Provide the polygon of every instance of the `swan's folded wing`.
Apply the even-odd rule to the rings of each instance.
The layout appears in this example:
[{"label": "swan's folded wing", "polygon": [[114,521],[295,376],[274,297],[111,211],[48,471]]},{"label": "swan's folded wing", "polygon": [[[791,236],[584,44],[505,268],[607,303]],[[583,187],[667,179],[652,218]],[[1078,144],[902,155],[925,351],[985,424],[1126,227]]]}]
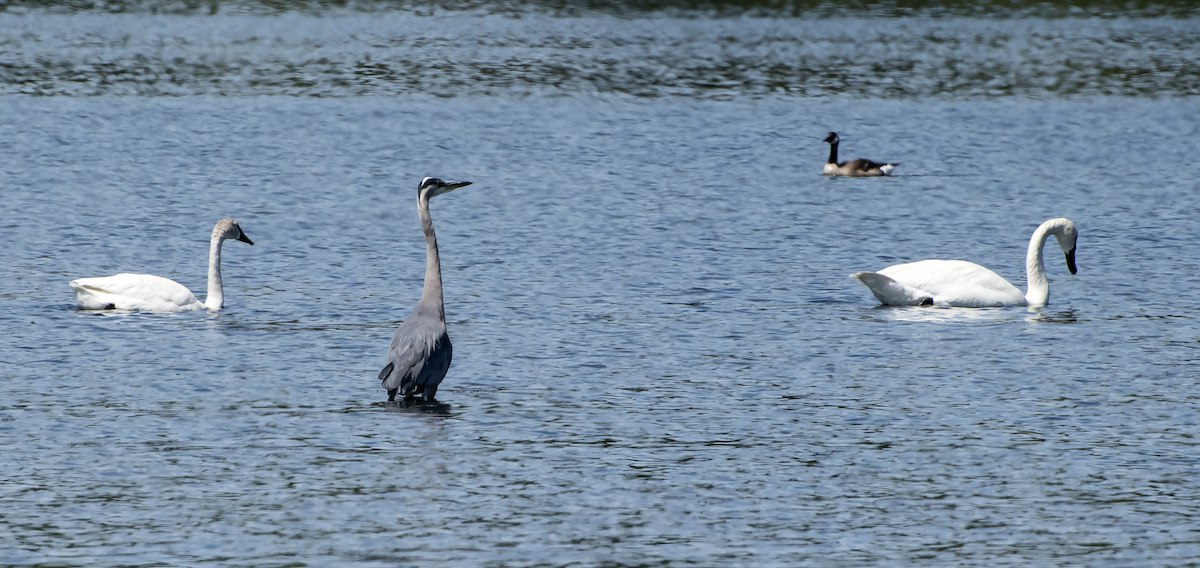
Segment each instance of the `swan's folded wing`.
[{"label": "swan's folded wing", "polygon": [[934,259],[892,266],[879,271],[902,285],[920,290],[932,296],[937,303],[966,307],[975,307],[1017,305],[1024,303],[1024,295],[1013,285],[989,269],[974,263],[958,260],[938,260]]},{"label": "swan's folded wing", "polygon": [[917,262],[891,266],[878,272],[906,286],[918,289],[935,296],[951,289],[968,285],[1000,290],[1016,290],[1013,286],[993,271],[974,263],[958,260],[926,260]]},{"label": "swan's folded wing", "polygon": [[169,279],[153,275],[122,273],[115,276],[77,279],[70,283],[79,298],[83,294],[89,295],[106,304],[111,304],[118,309],[163,309],[162,304],[169,310],[171,306],[183,307],[198,303],[191,291],[185,287]]},{"label": "swan's folded wing", "polygon": [[927,305],[933,303],[932,297],[923,291],[903,285],[889,277],[875,272],[859,272],[851,275],[869,288],[874,295],[883,305],[900,306],[908,306]]}]

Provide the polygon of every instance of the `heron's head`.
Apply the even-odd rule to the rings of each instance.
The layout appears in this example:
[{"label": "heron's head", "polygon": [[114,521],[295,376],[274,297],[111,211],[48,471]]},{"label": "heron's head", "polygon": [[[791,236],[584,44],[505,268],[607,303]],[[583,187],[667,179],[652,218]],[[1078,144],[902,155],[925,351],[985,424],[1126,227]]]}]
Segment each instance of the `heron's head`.
[{"label": "heron's head", "polygon": [[839,138],[837,134],[833,132],[828,132],[826,137],[823,141],[827,143],[835,143],[839,142]]},{"label": "heron's head", "polygon": [[437,178],[431,177],[426,177],[421,182],[418,188],[418,197],[428,200],[435,196],[440,195],[471,184],[472,182],[463,181],[459,182],[447,182]]},{"label": "heron's head", "polygon": [[254,244],[244,233],[241,229],[237,221],[233,219],[226,218],[218,222],[215,226],[212,234],[212,238],[221,240],[232,239],[246,243],[250,245]]},{"label": "heron's head", "polygon": [[1054,232],[1057,241],[1066,256],[1066,260],[1069,271],[1074,275],[1077,271],[1075,261],[1076,244],[1078,235],[1077,229],[1070,220],[1063,218],[1057,220],[1059,223]]}]

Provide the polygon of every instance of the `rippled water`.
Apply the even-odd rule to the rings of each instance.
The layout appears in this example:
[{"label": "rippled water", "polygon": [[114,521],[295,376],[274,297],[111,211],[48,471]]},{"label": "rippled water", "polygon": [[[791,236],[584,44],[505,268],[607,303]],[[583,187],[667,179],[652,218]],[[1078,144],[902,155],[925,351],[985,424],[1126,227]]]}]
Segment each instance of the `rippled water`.
[{"label": "rippled water", "polygon": [[[988,92],[983,83],[940,93],[916,72],[912,89],[880,87],[889,71],[846,75],[847,93],[761,88],[758,79],[708,90],[647,77],[645,98],[628,70],[651,64],[656,49],[680,59],[729,61],[708,31],[727,30],[730,37],[824,37],[803,48],[819,67],[874,44],[829,40],[858,27],[879,36],[910,26],[917,58],[959,57],[969,69],[988,66],[985,51],[931,48],[940,29],[972,46],[973,20],[898,18],[885,25],[850,19],[828,23],[697,17],[668,19],[459,14],[310,17],[0,14],[4,40],[0,81],[0,239],[0,481],[0,565],[444,565],[472,566],[809,565],[1185,565],[1200,562],[1197,425],[1200,291],[1190,282],[1200,248],[1196,146],[1200,107],[1186,88],[1103,90],[1132,83],[1061,63],[999,57],[1039,77],[1052,68],[1087,88]],[[849,273],[922,258],[962,258],[985,264],[1023,288],[1024,247],[1038,222],[1068,216],[1080,229],[1077,276],[1050,253],[1051,304],[1043,309],[884,309]],[[414,209],[416,184],[425,174],[476,182],[433,201],[456,357],[435,405],[388,405],[376,379],[391,333],[420,296],[425,253]],[[203,292],[208,231],[223,216],[236,217],[255,244],[225,243],[226,309],[216,315],[78,312],[67,280],[132,271],[164,275]],[[990,33],[1034,44],[1029,28],[1082,38],[1102,28],[1155,29],[1187,42],[1195,20],[992,20]],[[902,162],[892,179],[822,178],[826,130],[843,134],[843,155]],[[355,87],[298,56],[325,37],[331,63],[367,54],[393,72]],[[535,48],[568,69],[561,84],[507,68],[493,84],[468,69]],[[452,22],[508,28],[499,45],[447,34],[447,45],[427,47],[391,25]],[[1124,47],[1066,41],[1061,48],[1121,63],[1184,56],[1140,40]],[[157,36],[165,47],[145,67],[180,77],[138,82],[97,65],[132,57]],[[596,44],[565,48],[563,28],[591,37],[645,37],[606,56]],[[173,55],[180,37],[196,40],[179,57],[236,66],[206,77]],[[79,82],[37,63],[40,52],[79,66]],[[313,85],[297,87],[277,63],[294,56]],[[345,29],[391,30],[379,40],[336,40]],[[620,88],[605,90],[580,77],[613,73]],[[806,89],[833,72],[792,78]],[[407,78],[404,56],[425,70]],[[770,76],[749,64],[737,77]],[[1137,79],[1173,85],[1165,73]]]},{"label": "rippled water", "polygon": [[168,16],[0,14],[0,94],[62,95],[231,96],[285,95],[331,97],[368,95],[527,96],[598,94],[719,99],[772,96],[921,98],[1044,97],[1111,95],[1159,97],[1200,95],[1200,39],[1195,18],[1096,19],[874,18],[869,15],[826,19],[653,17],[632,19],[613,16],[563,17],[533,13],[517,16],[471,11],[420,15],[409,12],[345,13],[324,17],[293,13],[276,16]]}]

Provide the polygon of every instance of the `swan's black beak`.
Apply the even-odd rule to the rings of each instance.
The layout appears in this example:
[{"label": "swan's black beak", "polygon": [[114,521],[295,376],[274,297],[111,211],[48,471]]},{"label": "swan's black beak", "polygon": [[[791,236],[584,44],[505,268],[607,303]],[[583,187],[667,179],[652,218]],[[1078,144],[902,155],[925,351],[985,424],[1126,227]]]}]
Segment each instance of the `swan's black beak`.
[{"label": "swan's black beak", "polygon": [[1075,260],[1075,249],[1073,248],[1072,250],[1066,253],[1066,260],[1068,268],[1071,274],[1076,274],[1077,270]]},{"label": "swan's black beak", "polygon": [[255,244],[243,233],[238,237],[235,239],[238,241],[243,242],[252,246]]}]

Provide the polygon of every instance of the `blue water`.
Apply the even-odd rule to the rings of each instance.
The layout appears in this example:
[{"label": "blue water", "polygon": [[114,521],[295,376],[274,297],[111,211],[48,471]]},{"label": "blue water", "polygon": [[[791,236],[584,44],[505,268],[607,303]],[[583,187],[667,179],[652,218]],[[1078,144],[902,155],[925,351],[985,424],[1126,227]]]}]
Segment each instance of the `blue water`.
[{"label": "blue water", "polygon": [[[1200,562],[1197,403],[1200,293],[1191,281],[1200,248],[1196,146],[1200,107],[1189,93],[985,95],[968,88],[950,94],[811,96],[732,89],[735,95],[599,93],[583,88],[530,95],[521,83],[491,92],[475,83],[452,97],[429,91],[308,97],[273,88],[233,93],[17,95],[10,80],[0,100],[0,306],[0,564],[26,566],[322,565],[597,566],[768,565],[1178,566]],[[1042,309],[885,308],[848,274],[926,258],[959,258],[984,264],[1024,289],[1024,248],[1038,223],[1063,215],[1080,228],[1075,276],[1049,244],[1050,305]],[[415,211],[416,185],[426,174],[475,182],[431,203],[444,269],[446,314],[456,357],[434,405],[388,404],[376,378],[391,334],[420,296],[426,258]],[[225,310],[218,313],[145,314],[76,311],[68,280],[133,271],[169,277],[203,295],[209,231],[221,217],[235,217],[255,244],[225,243]],[[820,175],[828,129],[843,135],[842,156],[901,162],[892,179],[829,179]]]}]

